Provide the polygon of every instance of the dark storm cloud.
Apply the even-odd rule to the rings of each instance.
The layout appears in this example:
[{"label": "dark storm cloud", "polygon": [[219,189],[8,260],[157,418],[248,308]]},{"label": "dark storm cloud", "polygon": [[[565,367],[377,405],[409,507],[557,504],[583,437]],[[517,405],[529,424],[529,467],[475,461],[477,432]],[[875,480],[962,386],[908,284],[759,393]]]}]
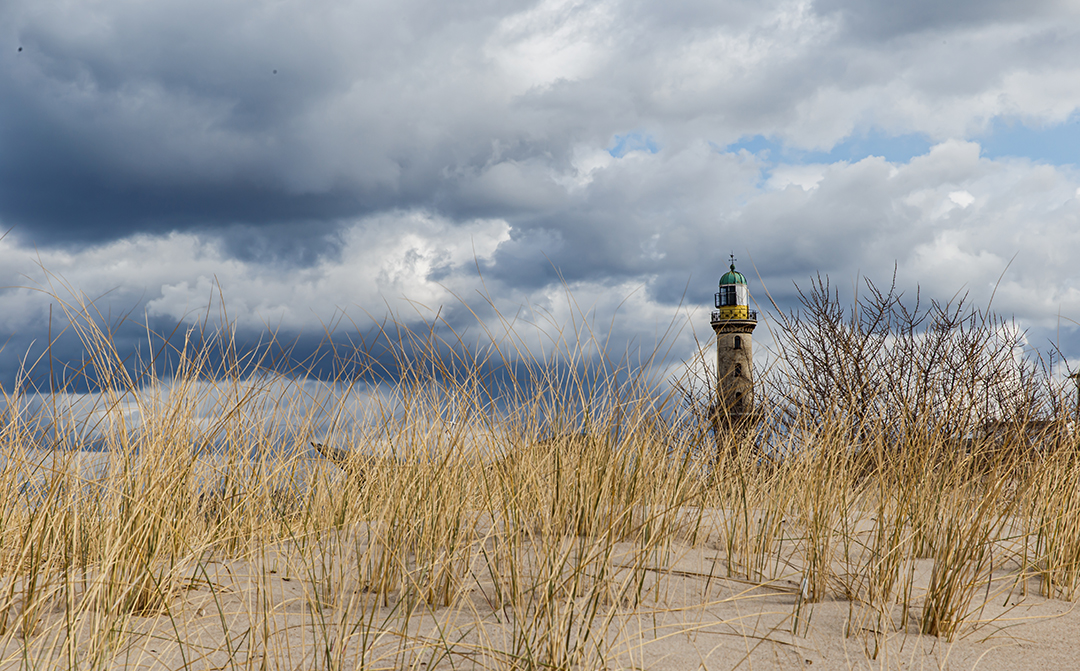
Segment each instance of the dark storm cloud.
[{"label": "dark storm cloud", "polygon": [[[115,3],[68,7],[10,2],[0,14],[9,44],[20,43],[26,50],[3,55],[0,69],[0,218],[33,230],[38,243],[74,236],[86,240],[113,239],[137,230],[165,230],[213,223],[254,223],[335,218],[420,202],[430,197],[441,170],[457,158],[467,163],[478,158],[470,137],[455,140],[463,110],[453,111],[454,81],[441,81],[439,61],[459,53],[474,62],[470,39],[491,10],[483,5],[455,4],[452,18],[443,5],[396,4],[384,7],[349,4],[165,3],[152,5]],[[473,105],[485,94],[467,83],[457,91]]]}]

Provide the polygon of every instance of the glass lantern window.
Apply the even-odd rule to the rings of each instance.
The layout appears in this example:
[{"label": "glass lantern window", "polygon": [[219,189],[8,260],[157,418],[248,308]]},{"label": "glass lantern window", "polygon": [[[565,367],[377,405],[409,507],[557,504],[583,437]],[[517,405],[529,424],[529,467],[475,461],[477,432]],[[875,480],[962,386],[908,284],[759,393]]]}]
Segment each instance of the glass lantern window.
[{"label": "glass lantern window", "polygon": [[744,306],[748,305],[748,289],[746,285],[739,284],[737,285],[724,285],[720,287],[720,300],[719,307],[732,306]]},{"label": "glass lantern window", "polygon": [[736,286],[734,285],[720,286],[720,307],[728,306],[732,306],[736,305]]}]

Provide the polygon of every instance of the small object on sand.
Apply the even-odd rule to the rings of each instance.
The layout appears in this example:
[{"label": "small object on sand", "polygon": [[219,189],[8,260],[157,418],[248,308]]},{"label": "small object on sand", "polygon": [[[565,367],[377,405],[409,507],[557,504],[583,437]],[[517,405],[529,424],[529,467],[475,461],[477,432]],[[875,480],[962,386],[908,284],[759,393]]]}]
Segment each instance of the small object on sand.
[{"label": "small object on sand", "polygon": [[351,451],[342,449],[311,441],[310,443],[320,455],[334,463],[346,473],[358,479],[362,482],[364,479],[363,471],[358,467],[355,461],[350,458]]},{"label": "small object on sand", "polygon": [[319,443],[311,442],[310,444],[325,458],[340,465],[347,461],[350,453],[348,450],[344,450]]}]

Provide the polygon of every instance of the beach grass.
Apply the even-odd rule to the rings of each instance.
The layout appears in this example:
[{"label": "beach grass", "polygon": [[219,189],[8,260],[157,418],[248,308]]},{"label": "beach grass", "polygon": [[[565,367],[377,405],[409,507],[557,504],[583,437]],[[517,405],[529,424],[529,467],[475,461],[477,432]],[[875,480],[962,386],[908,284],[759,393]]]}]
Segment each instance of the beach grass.
[{"label": "beach grass", "polygon": [[384,326],[373,345],[324,343],[340,373],[319,383],[275,362],[276,340],[242,349],[229,328],[147,337],[157,360],[125,361],[92,302],[61,301],[86,350],[86,365],[64,385],[31,387],[33,368],[5,398],[0,437],[0,668],[366,669],[496,668],[501,669],[736,668],[770,650],[769,663],[793,667],[823,652],[804,642],[829,630],[857,655],[831,658],[835,668],[908,668],[917,658],[890,650],[909,638],[949,644],[1008,622],[1011,604],[1036,599],[1072,602],[1080,587],[1080,457],[1072,396],[1038,360],[1016,356],[1022,335],[1003,319],[959,305],[912,306],[872,285],[856,305],[845,309],[820,279],[803,297],[802,310],[775,317],[776,357],[759,373],[755,420],[732,429],[715,411],[709,370],[701,361],[673,368],[658,349],[643,362],[608,352],[583,319],[567,327],[522,327],[496,316],[480,342],[467,342],[447,323],[436,320],[426,329]]}]

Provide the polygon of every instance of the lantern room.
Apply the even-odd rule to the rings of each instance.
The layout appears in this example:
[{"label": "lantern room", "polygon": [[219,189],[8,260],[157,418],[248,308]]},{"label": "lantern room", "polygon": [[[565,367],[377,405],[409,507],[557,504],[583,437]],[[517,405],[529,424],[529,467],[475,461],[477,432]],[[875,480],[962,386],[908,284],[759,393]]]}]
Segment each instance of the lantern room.
[{"label": "lantern room", "polygon": [[745,277],[735,269],[733,256],[729,271],[722,276],[719,283],[719,291],[715,296],[715,306],[719,312],[716,317],[723,320],[731,319],[738,320],[746,320],[750,318],[749,307],[749,293]]}]

